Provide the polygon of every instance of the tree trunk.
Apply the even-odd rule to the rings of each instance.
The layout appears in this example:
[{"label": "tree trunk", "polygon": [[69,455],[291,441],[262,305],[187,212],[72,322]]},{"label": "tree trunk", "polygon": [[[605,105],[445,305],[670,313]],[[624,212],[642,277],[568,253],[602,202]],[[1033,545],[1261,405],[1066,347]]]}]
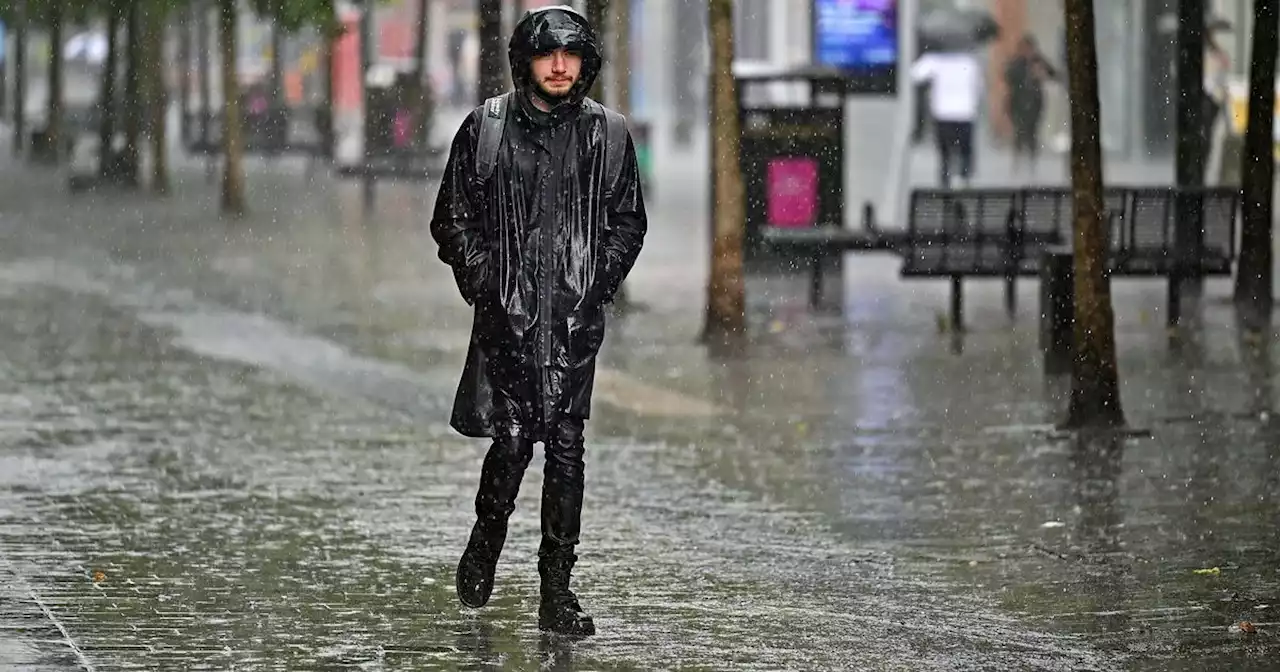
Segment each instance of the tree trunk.
[{"label": "tree trunk", "polygon": [[[1204,113],[1206,100],[1203,65],[1205,41],[1205,0],[1178,0],[1176,79],[1177,84],[1175,182],[1179,188],[1203,186],[1209,145]],[[1180,241],[1177,246],[1178,266],[1189,266],[1203,242],[1203,230],[1200,199],[1179,197],[1175,204],[1175,240]],[[1203,283],[1199,269],[1194,267],[1179,271],[1173,280],[1184,287],[1183,293],[1192,299],[1200,294]],[[1175,307],[1169,322],[1176,322],[1181,312],[1181,307]]]},{"label": "tree trunk", "polygon": [[[359,72],[366,73],[362,78],[361,92],[363,112],[362,130],[363,144],[362,156],[367,169],[376,148],[374,133],[376,128],[374,97],[367,80],[367,75],[376,61],[377,55],[376,43],[375,8],[367,3],[362,9],[359,22]],[[363,182],[365,195],[373,192],[373,181],[367,176]]]},{"label": "tree trunk", "polygon": [[[625,115],[630,115],[630,18],[631,4],[630,0],[612,0],[607,8],[609,27],[608,33],[611,37],[612,48],[608,55],[611,66],[613,95],[612,108]],[[628,290],[628,283],[624,281],[615,294],[613,305],[622,311],[632,308]]]},{"label": "tree trunk", "polygon": [[144,28],[139,3],[143,0],[131,0],[127,12],[126,73],[124,95],[124,108],[125,116],[123,121],[125,140],[123,163],[127,184],[137,187],[139,183],[140,147],[140,138],[142,131],[142,122],[146,114],[141,93],[141,86],[144,75],[142,68],[142,50],[144,39]]},{"label": "tree trunk", "polygon": [[107,53],[103,67],[100,91],[99,150],[99,176],[105,179],[113,177],[116,167],[114,142],[115,132],[116,92],[115,94],[119,55],[119,42],[120,6],[115,3],[109,3],[107,10]]},{"label": "tree trunk", "polygon": [[221,208],[224,213],[238,216],[246,212],[245,181],[243,170],[243,144],[241,138],[241,116],[237,75],[237,17],[236,0],[219,0],[220,54],[223,96],[222,127],[222,145],[224,171],[221,194]]},{"label": "tree trunk", "polygon": [[479,14],[478,30],[480,46],[479,61],[480,80],[478,90],[478,104],[483,104],[487,98],[503,94],[508,89],[506,72],[509,66],[505,63],[502,29],[502,0],[477,0],[477,10]]},{"label": "tree trunk", "polygon": [[6,53],[2,61],[0,61],[0,119],[3,119],[6,112],[7,112],[9,99],[8,94],[9,81],[8,72],[8,58]]},{"label": "tree trunk", "polygon": [[739,162],[740,136],[735,82],[732,74],[733,50],[733,0],[710,0],[708,13],[711,53],[710,95],[712,103],[711,140],[713,156],[712,219],[713,232],[712,253],[708,286],[708,302],[704,336],[708,341],[719,342],[728,341],[745,334],[745,294],[743,260],[743,250],[745,209],[743,185]]},{"label": "tree trunk", "polygon": [[270,59],[271,81],[271,108],[277,108],[284,103],[284,75],[283,70],[285,42],[285,33],[281,26],[278,18],[272,17],[270,37],[271,41],[271,55]]},{"label": "tree trunk", "polygon": [[200,95],[199,145],[207,149],[210,145],[210,127],[214,110],[212,99],[212,86],[213,76],[211,60],[211,38],[212,28],[209,24],[209,6],[206,0],[195,0],[197,49]]},{"label": "tree trunk", "polygon": [[613,107],[622,114],[629,115],[631,110],[630,80],[631,76],[631,57],[630,36],[631,0],[614,0],[610,5],[610,32],[612,36],[612,51],[611,56],[614,94]]},{"label": "tree trunk", "polygon": [[415,70],[417,74],[416,80],[426,85],[427,81],[427,53],[429,41],[428,37],[429,25],[429,0],[419,0],[417,9],[418,24],[416,30],[416,40],[414,56]]},{"label": "tree trunk", "polygon": [[1237,271],[1234,299],[1242,320],[1249,330],[1260,330],[1270,324],[1273,305],[1273,212],[1274,158],[1273,122],[1275,111],[1275,80],[1277,65],[1277,52],[1280,48],[1280,0],[1255,0],[1253,28],[1247,127],[1242,160],[1242,219],[1241,248]]},{"label": "tree trunk", "polygon": [[167,15],[164,2],[152,0],[149,4],[146,18],[147,56],[148,65],[146,69],[148,79],[146,88],[150,112],[150,145],[152,156],[151,190],[158,194],[167,194],[170,187],[167,156],[168,145],[167,130],[167,118],[169,99],[164,76],[164,40]]},{"label": "tree trunk", "polygon": [[418,23],[414,56],[415,68],[414,80],[417,87],[417,95],[414,103],[416,107],[416,115],[415,133],[417,146],[424,150],[429,147],[431,130],[434,124],[435,98],[434,88],[427,65],[429,41],[430,19],[430,8],[428,0],[418,0]]},{"label": "tree trunk", "polygon": [[16,10],[16,19],[14,29],[14,89],[13,112],[13,148],[16,156],[22,156],[26,144],[25,110],[27,85],[26,59],[27,37],[28,29],[27,0],[18,0]]},{"label": "tree trunk", "polygon": [[1065,0],[1071,135],[1071,173],[1074,209],[1074,339],[1073,381],[1067,423],[1070,428],[1121,426],[1125,423],[1120,401],[1114,337],[1114,321],[1109,282],[1106,270],[1109,249],[1103,216],[1103,174],[1100,141],[1100,114],[1093,0]]},{"label": "tree trunk", "polygon": [[190,139],[190,121],[191,75],[194,63],[194,52],[191,41],[195,12],[194,5],[188,4],[179,16],[177,33],[178,59],[180,64],[179,75],[179,135],[181,143],[186,144]]},{"label": "tree trunk", "polygon": [[585,0],[586,18],[596,33],[597,41],[604,53],[603,71],[598,74],[588,95],[598,102],[604,103],[605,81],[613,60],[612,56],[609,52],[609,26],[606,19],[606,9],[604,0]]},{"label": "tree trunk", "polygon": [[327,159],[332,159],[335,145],[334,116],[334,82],[335,46],[337,38],[333,30],[325,30],[323,38],[323,52],[322,56],[323,74],[321,79],[322,85],[322,108],[320,116],[320,135],[323,151],[323,156]]},{"label": "tree trunk", "polygon": [[49,8],[49,38],[51,45],[49,72],[49,88],[47,101],[46,140],[55,162],[60,162],[62,154],[60,148],[62,144],[61,133],[63,110],[64,76],[63,42],[64,0],[51,0]]}]

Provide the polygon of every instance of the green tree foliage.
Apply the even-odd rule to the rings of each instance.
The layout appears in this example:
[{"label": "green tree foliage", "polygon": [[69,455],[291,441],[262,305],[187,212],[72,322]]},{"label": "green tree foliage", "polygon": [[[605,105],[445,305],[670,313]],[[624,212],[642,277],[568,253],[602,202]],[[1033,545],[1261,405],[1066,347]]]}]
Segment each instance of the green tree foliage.
[{"label": "green tree foliage", "polygon": [[[309,25],[322,29],[336,30],[339,26],[337,19],[335,0],[251,0],[250,6],[257,15],[277,21],[289,32]],[[64,21],[69,24],[82,23],[92,18],[101,17],[114,6],[116,11],[126,12],[132,2],[143,2],[151,9],[168,13],[186,6],[196,0],[63,0]],[[49,7],[57,0],[27,0],[27,15],[32,26],[43,26],[51,14]],[[18,0],[0,0],[0,19],[11,25],[17,14]]]},{"label": "green tree foliage", "polygon": [[271,19],[287,32],[295,31],[303,27],[315,27],[327,31],[337,30],[339,26],[334,0],[253,0],[251,6],[258,16]]}]

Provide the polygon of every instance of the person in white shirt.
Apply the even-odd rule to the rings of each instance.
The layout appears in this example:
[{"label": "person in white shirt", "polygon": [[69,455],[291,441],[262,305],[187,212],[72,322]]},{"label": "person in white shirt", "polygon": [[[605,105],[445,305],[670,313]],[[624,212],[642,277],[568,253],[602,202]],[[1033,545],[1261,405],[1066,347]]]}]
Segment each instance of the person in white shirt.
[{"label": "person in white shirt", "polygon": [[958,162],[958,173],[966,186],[970,185],[974,169],[974,147],[973,140],[974,124],[980,105],[982,81],[980,62],[974,54],[966,52],[925,53],[912,65],[911,76],[915,83],[930,82],[929,107],[935,123],[935,134],[939,155],[941,187],[950,188],[953,158]]}]

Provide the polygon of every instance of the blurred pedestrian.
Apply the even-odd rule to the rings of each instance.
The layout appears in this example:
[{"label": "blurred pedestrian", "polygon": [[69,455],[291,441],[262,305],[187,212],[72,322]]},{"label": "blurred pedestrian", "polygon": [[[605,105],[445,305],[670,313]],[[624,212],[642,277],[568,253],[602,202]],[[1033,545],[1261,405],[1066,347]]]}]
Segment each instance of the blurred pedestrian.
[{"label": "blurred pedestrian", "polygon": [[1058,72],[1052,67],[1039,49],[1034,37],[1026,34],[1021,40],[1005,71],[1005,81],[1008,89],[1007,110],[1013,129],[1013,166],[1016,174],[1025,158],[1026,169],[1034,173],[1040,146],[1039,135],[1043,113],[1045,93],[1044,83],[1058,79]]},{"label": "blurred pedestrian", "polygon": [[529,10],[517,25],[508,45],[514,92],[490,99],[464,121],[453,141],[430,227],[442,260],[451,266],[463,297],[475,310],[469,352],[453,408],[451,425],[463,435],[493,439],[483,462],[475,504],[477,519],[457,569],[456,589],[462,603],[475,609],[487,603],[521,481],[537,441],[544,444],[546,457],[541,505],[539,629],[570,635],[594,635],[595,627],[569,586],[579,537],[584,485],[584,425],[589,415],[596,357],[606,332],[604,306],[613,298],[640,252],[647,225],[634,147],[623,117],[586,97],[603,65],[596,34],[583,16],[563,5]]},{"label": "blurred pedestrian", "polygon": [[[929,83],[925,81],[914,83],[913,108],[913,126],[911,136],[911,143],[918,145],[924,142],[929,131],[930,122],[928,109]],[[917,55],[930,52],[932,46],[927,35],[922,31],[917,31]]]},{"label": "blurred pedestrian", "polygon": [[1228,82],[1230,75],[1230,56],[1219,44],[1214,30],[1205,30],[1204,85],[1205,89],[1203,119],[1205,137],[1212,139],[1205,144],[1206,152],[1210,151],[1211,143],[1214,137],[1215,125],[1228,98]]},{"label": "blurred pedestrian", "polygon": [[970,51],[926,52],[916,60],[911,69],[911,76],[914,83],[929,83],[929,111],[934,123],[934,133],[939,155],[940,186],[950,188],[953,174],[957,173],[967,187],[971,184],[974,168],[974,123],[978,114],[982,88],[981,65],[976,55]]}]

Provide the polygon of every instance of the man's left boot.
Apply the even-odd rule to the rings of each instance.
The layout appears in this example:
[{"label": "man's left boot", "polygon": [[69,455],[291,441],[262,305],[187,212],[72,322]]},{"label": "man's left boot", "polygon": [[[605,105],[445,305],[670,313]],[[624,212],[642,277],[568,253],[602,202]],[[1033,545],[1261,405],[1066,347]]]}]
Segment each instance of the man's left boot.
[{"label": "man's left boot", "polygon": [[461,603],[472,608],[480,608],[488,602],[492,593],[496,566],[506,538],[508,520],[515,508],[515,503],[524,473],[532,455],[532,442],[519,436],[500,436],[495,439],[484,460],[479,486],[475,502],[477,517],[466,548],[459,561],[456,577],[456,590]]},{"label": "man's left boot", "polygon": [[584,612],[576,596],[569,588],[572,570],[577,558],[574,549],[579,540],[584,484],[584,455],[583,421],[579,419],[566,419],[559,422],[556,430],[546,443],[546,456],[541,513],[542,539],[539,549],[540,600],[538,629],[568,636],[581,637],[595,635],[593,618]]},{"label": "man's left boot", "polygon": [[539,557],[539,572],[541,581],[539,615],[539,630],[574,637],[586,637],[596,634],[593,618],[583,610],[576,596],[569,588],[571,571],[577,557],[571,554],[567,556],[558,555]]}]

